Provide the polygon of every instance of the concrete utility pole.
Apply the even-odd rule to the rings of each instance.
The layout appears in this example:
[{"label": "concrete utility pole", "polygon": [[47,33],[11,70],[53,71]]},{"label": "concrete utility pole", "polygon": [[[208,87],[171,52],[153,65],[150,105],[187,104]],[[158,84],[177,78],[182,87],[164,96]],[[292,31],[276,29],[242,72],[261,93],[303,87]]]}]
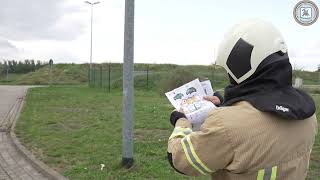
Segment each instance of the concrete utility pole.
[{"label": "concrete utility pole", "polygon": [[85,3],[89,4],[91,7],[91,32],[90,47],[90,60],[89,75],[89,83],[91,79],[92,67],[92,46],[93,42],[92,44],[93,40],[93,6],[100,3],[99,1],[95,2],[93,2],[85,1]]},{"label": "concrete utility pole", "polygon": [[134,161],[133,156],[133,115],[134,101],[133,96],[134,86],[133,82],[134,82],[133,74],[134,66],[134,4],[134,0],[125,0],[125,19],[124,42],[124,52],[123,75],[123,123],[122,136],[123,140],[122,161],[122,167],[127,168],[132,167]]}]

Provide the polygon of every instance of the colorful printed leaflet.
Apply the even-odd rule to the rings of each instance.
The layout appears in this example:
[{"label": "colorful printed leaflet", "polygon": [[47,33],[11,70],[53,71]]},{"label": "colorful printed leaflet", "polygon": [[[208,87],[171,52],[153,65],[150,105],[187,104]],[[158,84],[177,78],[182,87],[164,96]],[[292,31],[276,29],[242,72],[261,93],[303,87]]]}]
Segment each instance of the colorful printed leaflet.
[{"label": "colorful printed leaflet", "polygon": [[209,111],[215,108],[215,105],[212,103],[204,100],[203,97],[207,95],[213,95],[213,91],[211,86],[211,82],[209,81],[200,82],[198,78],[186,84],[171,91],[166,93],[167,98],[168,98],[171,103],[177,110],[182,111],[186,114],[187,118],[194,124],[201,124],[205,119],[206,118]]}]

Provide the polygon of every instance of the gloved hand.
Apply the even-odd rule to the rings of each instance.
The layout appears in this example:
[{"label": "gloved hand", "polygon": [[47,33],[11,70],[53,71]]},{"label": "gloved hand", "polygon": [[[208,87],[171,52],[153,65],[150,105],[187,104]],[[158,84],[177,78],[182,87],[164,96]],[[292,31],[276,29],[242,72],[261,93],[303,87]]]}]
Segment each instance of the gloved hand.
[{"label": "gloved hand", "polygon": [[213,95],[219,98],[220,102],[220,104],[223,104],[224,100],[223,96],[217,91],[216,92],[215,91]]},{"label": "gloved hand", "polygon": [[211,102],[215,105],[219,107],[223,102],[224,100],[222,96],[217,92],[215,92],[213,96],[205,96],[204,99]]},{"label": "gloved hand", "polygon": [[172,112],[170,116],[170,121],[173,126],[175,126],[175,125],[178,119],[179,120],[181,118],[186,118],[185,114],[181,112],[175,110],[175,111]]}]

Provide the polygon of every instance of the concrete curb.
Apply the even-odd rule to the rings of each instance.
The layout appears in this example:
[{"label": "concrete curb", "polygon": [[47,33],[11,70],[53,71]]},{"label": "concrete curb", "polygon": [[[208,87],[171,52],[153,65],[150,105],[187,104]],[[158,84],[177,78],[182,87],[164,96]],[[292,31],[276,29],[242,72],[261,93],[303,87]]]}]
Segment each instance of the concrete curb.
[{"label": "concrete curb", "polygon": [[15,132],[14,134],[14,129],[17,121],[20,115],[20,113],[25,102],[25,96],[19,99],[13,107],[13,109],[14,115],[9,117],[10,119],[6,120],[13,123],[10,129],[7,130],[9,130],[8,134],[10,134],[9,138],[12,144],[23,157],[25,157],[26,161],[30,163],[34,168],[42,174],[42,175],[51,180],[67,180],[69,179],[65,177],[60,174],[42,162],[36,159],[36,157],[22,145],[16,136]]}]

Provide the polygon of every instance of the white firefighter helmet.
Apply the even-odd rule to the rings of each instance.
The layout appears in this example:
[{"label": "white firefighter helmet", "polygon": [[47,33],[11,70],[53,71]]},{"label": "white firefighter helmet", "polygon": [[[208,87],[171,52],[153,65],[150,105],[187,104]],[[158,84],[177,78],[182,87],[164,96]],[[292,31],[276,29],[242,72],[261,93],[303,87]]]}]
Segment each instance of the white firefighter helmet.
[{"label": "white firefighter helmet", "polygon": [[231,29],[231,31],[226,34],[223,40],[219,46],[218,51],[216,57],[216,64],[221,66],[225,68],[228,74],[239,84],[250,77],[254,73],[261,62],[270,55],[278,52],[287,53],[287,47],[285,42],[280,32],[270,23],[261,20],[255,19],[237,25]]}]

